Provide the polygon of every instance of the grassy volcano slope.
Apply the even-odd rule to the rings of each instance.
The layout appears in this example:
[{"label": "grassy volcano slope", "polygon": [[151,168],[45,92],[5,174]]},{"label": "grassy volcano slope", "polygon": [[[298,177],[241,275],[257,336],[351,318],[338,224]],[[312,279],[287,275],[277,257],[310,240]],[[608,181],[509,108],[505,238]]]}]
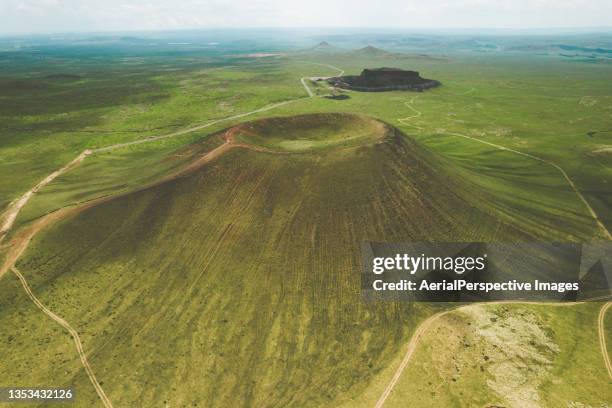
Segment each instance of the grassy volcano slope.
[{"label": "grassy volcano slope", "polygon": [[[40,233],[19,265],[38,297],[78,329],[96,374],[115,406],[161,406],[165,400],[172,406],[334,406],[360,396],[370,382],[402,349],[418,319],[426,313],[426,305],[361,302],[359,244],[364,240],[398,241],[411,240],[511,240],[525,236],[475,208],[462,184],[444,170],[435,157],[386,124],[383,142],[349,148],[333,148],[300,154],[269,153],[236,147],[213,162],[179,178],[98,204]],[[76,382],[80,394],[77,406],[90,406],[97,398],[79,374],[46,363],[68,347],[62,338],[50,338],[45,347],[48,359],[40,358],[39,370],[3,362],[1,378],[20,378],[24,384]],[[25,325],[35,332],[42,323],[22,317],[23,302],[4,278],[0,283],[0,326]],[[25,334],[9,344],[0,336],[0,347],[8,355],[24,355],[33,345]]]},{"label": "grassy volcano slope", "polygon": [[195,133],[200,139],[198,143],[190,144],[177,148],[174,141],[169,139],[159,142],[125,148],[93,155],[84,160],[80,165],[61,175],[50,184],[35,194],[21,211],[16,221],[16,226],[26,224],[48,213],[66,206],[80,203],[104,196],[116,195],[142,188],[143,185],[153,184],[166,174],[173,172],[223,143],[221,138]]}]

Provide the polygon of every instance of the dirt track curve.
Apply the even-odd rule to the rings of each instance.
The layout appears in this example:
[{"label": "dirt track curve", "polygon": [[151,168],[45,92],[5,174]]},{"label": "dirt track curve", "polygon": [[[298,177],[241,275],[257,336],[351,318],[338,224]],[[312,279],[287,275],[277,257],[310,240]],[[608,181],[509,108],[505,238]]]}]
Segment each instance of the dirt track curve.
[{"label": "dirt track curve", "polygon": [[[218,119],[199,125],[168,134],[164,135],[150,137],[129,142],[121,143],[95,149],[86,149],[81,153],[72,161],[60,169],[53,172],[31,189],[26,192],[19,198],[11,203],[5,211],[0,217],[1,221],[0,232],[0,244],[11,229],[21,209],[25,206],[32,196],[59,176],[79,164],[87,157],[92,154],[109,151],[116,149],[165,139],[183,135],[204,129],[223,122],[238,119],[277,108],[297,101],[304,98],[297,98],[264,106],[255,110]],[[305,82],[306,79],[325,79],[330,77],[305,77],[300,80],[310,98],[315,96]],[[334,69],[338,71],[338,75],[342,75],[345,71],[332,65],[310,62],[306,62],[310,64],[322,66]],[[0,278],[4,272],[0,269]]]},{"label": "dirt track curve", "polygon": [[612,306],[612,302],[608,302],[601,308],[599,313],[598,320],[598,332],[600,345],[605,364],[610,380],[612,380],[612,365],[607,348],[605,334],[605,315],[608,309]]},{"label": "dirt track curve", "polygon": [[[322,76],[318,77],[303,77],[299,79],[301,83],[305,89],[309,97],[313,97],[315,96],[310,88],[307,84],[307,80],[315,81],[320,80],[324,80],[334,77],[332,76]],[[342,76],[345,71],[339,68],[332,65],[312,62],[304,61],[300,61],[302,62],[314,65],[317,65],[326,67],[331,68],[339,72],[334,76]]]},{"label": "dirt track curve", "polygon": [[36,306],[44,313],[66,330],[67,330],[72,337],[79,355],[82,364],[89,378],[105,408],[114,408],[110,400],[109,400],[97,379],[88,361],[85,353],[83,349],[82,343],[78,334],[70,325],[67,321],[60,317],[44,306],[36,296],[32,292],[23,275],[19,272],[17,268],[13,267],[11,269],[20,281],[22,286],[29,297]]},{"label": "dirt track curve", "polygon": [[[150,137],[130,142],[122,143],[96,149],[87,149],[80,154],[72,161],[60,169],[53,172],[30,190],[25,193],[18,199],[11,203],[7,209],[2,215],[2,223],[0,229],[0,244],[12,227],[19,213],[35,193],[61,175],[82,162],[87,157],[96,153],[109,151],[120,148],[129,146],[151,142],[174,137],[190,133],[207,128],[216,124],[240,118],[274,109],[302,99],[298,98],[265,106],[255,110],[211,121],[201,125],[164,135]],[[4,272],[0,269],[0,278]]]},{"label": "dirt track curve", "polygon": [[[506,151],[532,159],[551,166],[560,172],[572,190],[583,204],[603,235],[605,239],[612,241],[612,235],[595,211],[577,187],[573,181],[562,167],[554,162],[529,153],[522,152],[517,150],[480,139],[459,133],[451,132],[445,133],[452,136],[460,137],[493,147],[499,150]],[[421,116],[422,112],[419,111],[412,106],[418,96],[415,96],[403,104],[408,107],[416,114],[397,120],[402,124],[413,127],[419,130],[424,128],[405,122]],[[467,92],[472,92],[473,88]]]},{"label": "dirt track curve", "polygon": [[92,150],[86,149],[72,161],[60,169],[55,171],[46,177],[30,190],[25,193],[18,199],[11,204],[4,214],[2,225],[0,228],[0,244],[4,237],[12,227],[16,218],[21,210],[27,203],[33,195],[60,175],[79,164],[88,156],[92,153]]},{"label": "dirt track curve", "polygon": [[[440,318],[450,313],[477,306],[499,304],[529,304],[550,306],[557,307],[569,307],[585,303],[585,301],[566,303],[550,303],[523,301],[495,301],[497,302],[475,303],[454,308],[433,315],[428,318],[419,325],[407,345],[407,349],[401,362],[394,374],[391,380],[375,404],[375,408],[382,408],[384,404],[394,388],[418,347],[419,341],[423,335],[431,326],[436,321]],[[605,348],[605,343],[603,319],[605,312],[612,302],[608,302],[600,309],[598,329],[599,337],[602,347],[602,351],[606,365],[612,378],[612,374],[609,357]],[[608,295],[603,298],[609,298]]]}]

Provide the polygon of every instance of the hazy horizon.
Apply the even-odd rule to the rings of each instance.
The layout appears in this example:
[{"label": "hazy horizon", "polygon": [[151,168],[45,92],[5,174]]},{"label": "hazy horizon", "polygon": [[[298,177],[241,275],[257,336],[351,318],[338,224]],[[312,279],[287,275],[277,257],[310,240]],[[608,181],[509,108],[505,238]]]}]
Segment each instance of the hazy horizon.
[{"label": "hazy horizon", "polygon": [[108,0],[102,4],[87,0],[3,0],[0,5],[0,35],[18,35],[68,33],[97,33],[218,29],[379,29],[441,31],[457,30],[508,31],[520,32],[545,30],[586,32],[612,30],[612,2],[605,0],[567,0],[563,1],[541,0],[518,0],[506,5],[492,0],[433,0],[425,3],[412,0],[388,0],[374,3],[363,0],[348,2],[336,0],[312,0],[308,2],[275,0],[264,0],[253,2],[241,0],[228,4],[223,0],[186,0],[179,3],[168,0],[151,0],[145,3],[122,0]]},{"label": "hazy horizon", "polygon": [[48,31],[14,32],[8,32],[0,31],[0,37],[18,37],[64,35],[91,35],[154,34],[190,32],[222,32],[257,31],[262,32],[271,31],[292,31],[305,33],[317,30],[326,33],[354,31],[358,32],[413,34],[438,34],[443,35],[456,34],[485,35],[525,35],[544,36],[549,35],[612,34],[612,26],[576,27],[543,27],[523,28],[501,27],[496,28],[476,27],[453,28],[449,27],[421,28],[387,27],[359,27],[355,26],[339,27],[328,26],[314,27],[268,27],[264,26],[242,27],[196,27],[174,28],[144,29],[100,30]]}]

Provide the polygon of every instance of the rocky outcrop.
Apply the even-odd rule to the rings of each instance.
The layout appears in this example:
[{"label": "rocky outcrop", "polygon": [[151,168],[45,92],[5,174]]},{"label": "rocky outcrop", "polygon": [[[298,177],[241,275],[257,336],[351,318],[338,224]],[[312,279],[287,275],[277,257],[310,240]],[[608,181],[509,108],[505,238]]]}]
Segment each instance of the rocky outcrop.
[{"label": "rocky outcrop", "polygon": [[421,92],[428,89],[442,85],[439,81],[430,79],[422,78],[418,72],[393,68],[378,68],[376,69],[364,69],[360,75],[345,76],[329,78],[328,81],[332,86],[345,89],[368,92],[374,92],[398,90],[405,90]]}]

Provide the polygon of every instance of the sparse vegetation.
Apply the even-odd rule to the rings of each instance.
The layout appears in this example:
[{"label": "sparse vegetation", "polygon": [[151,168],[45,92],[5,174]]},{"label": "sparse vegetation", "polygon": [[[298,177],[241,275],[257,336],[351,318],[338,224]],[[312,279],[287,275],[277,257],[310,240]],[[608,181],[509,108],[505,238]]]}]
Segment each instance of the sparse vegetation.
[{"label": "sparse vegetation", "polygon": [[[222,50],[147,48],[130,38],[91,47],[38,44],[41,54],[16,51],[0,42],[3,72],[0,78],[0,174],[0,206],[4,207],[46,175],[73,159],[81,150],[162,135],[281,101],[295,102],[176,137],[95,154],[36,194],[18,217],[16,231],[52,211],[102,197],[109,198],[41,231],[17,263],[37,296],[78,330],[96,374],[116,406],[372,406],[388,382],[418,322],[450,305],[361,302],[359,283],[361,241],[587,241],[601,239],[601,232],[565,179],[550,165],[456,136],[463,134],[548,159],[564,168],[608,228],[612,228],[612,176],[610,165],[612,87],[609,64],[579,61],[579,56],[559,57],[551,45],[545,55],[522,49],[519,39],[498,38],[511,53],[491,54],[492,47],[461,40],[444,45],[445,55],[433,55],[418,48],[432,39],[420,39],[409,54],[369,47],[356,51],[326,43],[294,53],[272,47],[274,55],[232,43]],[[611,402],[595,334],[596,304],[559,308],[544,306],[487,306],[449,314],[428,335],[385,406],[560,406],[601,405]],[[33,307],[12,275],[0,278],[0,348],[6,357],[0,365],[0,385],[76,385],[78,406],[89,407],[98,401],[67,335]],[[308,80],[316,96],[308,98],[299,79],[338,74],[323,62],[355,75],[368,66],[390,66],[419,71],[445,85],[417,95],[400,91],[380,93],[347,92],[341,101],[325,81]],[[239,145],[210,163],[178,178],[157,182],[220,145],[228,129]],[[590,53],[581,46],[563,52]]]},{"label": "sparse vegetation", "polygon": [[465,407],[480,406],[531,407],[586,406],[606,406],[612,394],[605,391],[610,383],[605,376],[597,340],[596,318],[600,303],[571,306],[517,305],[475,305],[447,315],[439,319],[423,338],[413,361],[387,402],[388,407],[452,406]]}]

